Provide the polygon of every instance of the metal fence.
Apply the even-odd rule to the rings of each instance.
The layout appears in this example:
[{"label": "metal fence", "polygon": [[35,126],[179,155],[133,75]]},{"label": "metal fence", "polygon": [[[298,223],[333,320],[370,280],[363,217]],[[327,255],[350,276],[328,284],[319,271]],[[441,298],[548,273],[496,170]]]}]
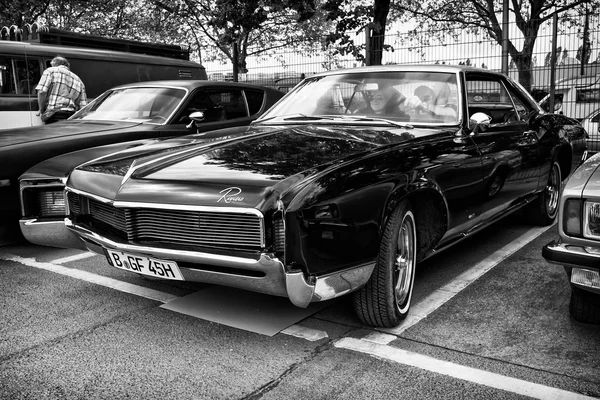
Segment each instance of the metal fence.
[{"label": "metal fence", "polygon": [[[600,28],[596,20],[592,20],[587,31],[588,40],[584,40],[584,26],[585,16],[581,16],[581,23],[571,27],[557,26],[556,32],[552,23],[544,24],[538,33],[531,63],[531,92],[538,101],[554,89],[556,106],[563,106],[558,110],[581,120],[600,108]],[[382,64],[461,64],[501,71],[503,57],[502,46],[493,40],[485,38],[483,34],[476,35],[465,31],[420,31],[414,27],[392,26],[387,29],[385,44],[390,48],[382,53]],[[247,59],[248,73],[238,75],[237,80],[272,86],[286,92],[303,78],[320,72],[341,68],[351,68],[365,65],[352,56],[338,54],[333,46],[325,46],[321,43],[315,43],[302,49],[280,49],[277,53]],[[204,62],[209,78],[215,80],[235,80],[232,65],[214,65]],[[509,30],[509,38],[517,49],[522,48],[524,40],[513,23]],[[517,81],[519,73],[514,61],[509,56],[507,74]],[[366,49],[366,36],[363,31],[352,36],[356,45]],[[553,64],[552,51],[556,57]],[[555,87],[551,84],[554,77]]]}]

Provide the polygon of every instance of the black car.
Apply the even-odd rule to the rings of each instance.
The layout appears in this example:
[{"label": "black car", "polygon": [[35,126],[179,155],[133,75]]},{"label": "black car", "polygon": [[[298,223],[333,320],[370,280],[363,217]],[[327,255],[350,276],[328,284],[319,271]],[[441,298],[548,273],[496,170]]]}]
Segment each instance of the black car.
[{"label": "black car", "polygon": [[[282,97],[283,93],[273,89],[248,84],[219,82],[200,80],[179,80],[136,83],[116,87],[104,93],[68,120],[48,125],[16,129],[0,130],[0,241],[13,239],[12,233],[19,233],[18,222],[20,215],[18,185],[18,177],[29,168],[46,159],[69,152],[90,147],[149,138],[163,138],[235,126],[248,125]],[[201,111],[194,117],[197,123],[192,123],[191,114]]]},{"label": "black car", "polygon": [[[248,127],[228,129],[206,135],[198,134],[159,143],[150,143],[99,157],[90,150],[44,162],[21,177],[24,217],[20,224],[26,237],[36,243],[88,249],[107,256],[107,265],[139,274],[168,279],[207,282],[287,297],[298,307],[352,293],[357,316],[365,324],[387,328],[399,324],[409,311],[417,264],[524,206],[533,223],[547,225],[556,220],[561,183],[580,162],[585,150],[585,132],[578,122],[561,115],[545,114],[523,88],[504,75],[464,66],[374,66],[334,71],[307,78],[264,115]],[[62,176],[67,185],[51,180]]]}]

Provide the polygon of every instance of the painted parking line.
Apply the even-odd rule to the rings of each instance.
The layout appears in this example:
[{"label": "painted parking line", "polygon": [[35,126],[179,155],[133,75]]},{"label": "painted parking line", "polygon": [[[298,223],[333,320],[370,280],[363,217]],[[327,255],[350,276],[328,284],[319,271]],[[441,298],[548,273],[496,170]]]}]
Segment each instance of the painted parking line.
[{"label": "painted parking line", "polygon": [[177,298],[177,296],[151,289],[95,274],[88,272],[62,266],[51,263],[37,261],[33,258],[28,258],[7,254],[0,254],[0,259],[16,262],[28,266],[60,274],[84,281],[96,284],[127,293],[166,303]]},{"label": "painted parking line", "polygon": [[91,252],[86,252],[58,259],[52,261],[53,264],[62,264],[81,260],[97,256],[99,256],[99,254]]},{"label": "painted parking line", "polygon": [[[147,288],[142,286],[132,284],[88,272],[62,266],[56,264],[79,260],[96,255],[90,252],[55,260],[51,263],[45,262],[39,262],[32,258],[26,258],[9,254],[0,254],[0,259],[19,263],[31,267],[37,268],[103,286],[111,289],[166,303],[181,297],[174,295]],[[317,341],[328,337],[327,332],[309,328],[298,325],[293,325],[279,332],[292,336],[311,341]]]},{"label": "painted parking line", "polygon": [[575,400],[594,399],[592,397],[514,378],[499,374],[464,366],[417,353],[412,352],[372,341],[346,337],[338,340],[334,343],[335,347],[354,351],[400,364],[410,366],[462,380],[520,395],[543,400]]},{"label": "painted parking line", "polygon": [[528,244],[546,231],[555,225],[533,228],[527,231],[507,245],[498,250],[442,287],[436,290],[423,299],[418,303],[412,306],[409,314],[403,322],[396,328],[379,328],[378,330],[396,335],[398,335],[419,322],[444,304],[471,284],[504,260]]}]

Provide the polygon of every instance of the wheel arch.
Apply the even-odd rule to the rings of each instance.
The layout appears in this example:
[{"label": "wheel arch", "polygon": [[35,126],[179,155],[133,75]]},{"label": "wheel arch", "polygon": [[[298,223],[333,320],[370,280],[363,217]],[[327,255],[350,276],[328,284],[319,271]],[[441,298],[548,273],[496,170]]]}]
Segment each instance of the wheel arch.
[{"label": "wheel arch", "polygon": [[554,158],[558,163],[561,170],[562,179],[563,181],[569,176],[571,172],[572,162],[572,151],[570,143],[563,143],[557,150],[556,154]]},{"label": "wheel arch", "polygon": [[394,193],[390,198],[385,210],[380,228],[380,235],[383,235],[383,229],[394,210],[401,201],[406,200],[409,202],[414,213],[417,233],[417,261],[423,260],[442,238],[448,227],[448,206],[441,192],[434,185],[428,184],[420,187],[410,188],[405,188]]}]

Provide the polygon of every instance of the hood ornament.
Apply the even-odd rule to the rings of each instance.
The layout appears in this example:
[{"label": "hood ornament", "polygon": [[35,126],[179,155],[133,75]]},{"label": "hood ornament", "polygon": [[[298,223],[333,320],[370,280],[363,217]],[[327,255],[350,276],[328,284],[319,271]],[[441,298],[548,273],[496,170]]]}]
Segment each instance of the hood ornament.
[{"label": "hood ornament", "polygon": [[224,194],[217,200],[217,204],[218,203],[222,201],[227,204],[229,204],[235,202],[240,202],[244,200],[244,197],[243,197],[239,195],[243,192],[240,188],[236,187],[230,187],[220,191],[219,193]]}]

